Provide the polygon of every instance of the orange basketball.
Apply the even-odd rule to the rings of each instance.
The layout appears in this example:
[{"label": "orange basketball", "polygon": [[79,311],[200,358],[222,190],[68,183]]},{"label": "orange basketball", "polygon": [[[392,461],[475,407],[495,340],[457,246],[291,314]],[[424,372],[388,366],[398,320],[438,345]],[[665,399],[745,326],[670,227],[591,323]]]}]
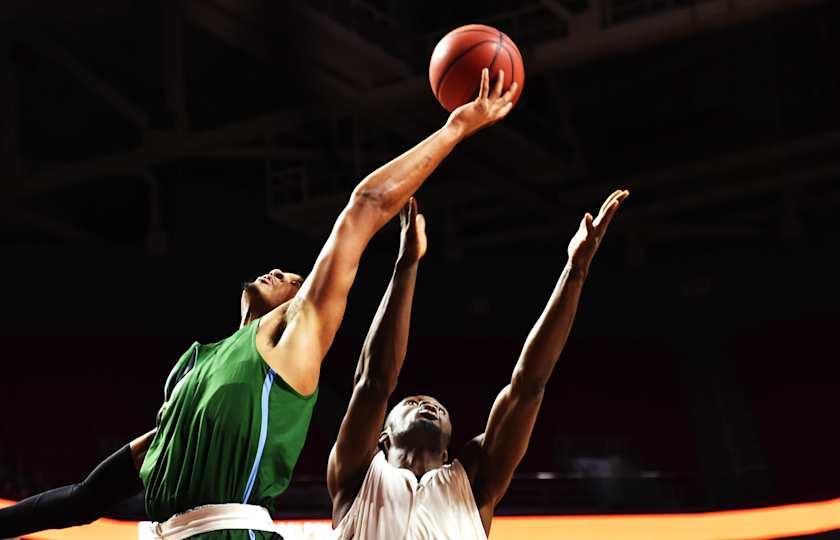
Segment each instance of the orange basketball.
[{"label": "orange basketball", "polygon": [[515,43],[504,33],[490,26],[472,24],[457,28],[442,38],[433,51],[429,68],[429,78],[432,90],[441,105],[450,112],[459,106],[474,99],[478,94],[482,68],[489,67],[491,84],[501,69],[505,72],[504,88],[506,91],[515,80],[520,85],[512,101],[516,103],[520,97],[524,84],[524,67],[521,55]]}]

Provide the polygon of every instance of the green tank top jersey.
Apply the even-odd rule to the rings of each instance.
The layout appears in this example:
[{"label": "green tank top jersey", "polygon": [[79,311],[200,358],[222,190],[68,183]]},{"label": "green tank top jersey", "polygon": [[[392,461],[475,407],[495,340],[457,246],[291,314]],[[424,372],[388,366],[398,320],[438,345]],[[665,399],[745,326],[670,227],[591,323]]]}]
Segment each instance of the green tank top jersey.
[{"label": "green tank top jersey", "polygon": [[[257,350],[255,341],[258,321],[254,321],[226,339],[209,345],[194,343],[178,361],[166,381],[163,404],[158,415],[158,429],[142,464],[140,475],[146,489],[146,508],[150,519],[162,522],[174,515],[205,504],[242,503],[262,506],[272,511],[275,499],[286,489],[305,440],[317,395],[301,396],[267,365]],[[195,536],[204,539],[272,538],[271,533],[240,531],[220,531]]]}]

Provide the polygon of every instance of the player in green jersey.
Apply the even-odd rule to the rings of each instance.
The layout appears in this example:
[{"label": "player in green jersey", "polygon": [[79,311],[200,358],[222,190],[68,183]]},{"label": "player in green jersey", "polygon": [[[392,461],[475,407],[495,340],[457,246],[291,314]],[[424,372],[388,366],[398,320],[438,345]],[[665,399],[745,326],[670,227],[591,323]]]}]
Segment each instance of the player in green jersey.
[{"label": "player in green jersey", "polygon": [[[0,513],[0,531],[11,536],[33,530],[77,524],[79,515],[89,522],[126,491],[131,483],[108,482],[112,475],[136,476],[136,468],[126,475],[128,462],[138,468],[147,491],[146,506],[151,518],[163,523],[150,533],[159,538],[271,538],[274,532],[261,509],[273,507],[274,498],[286,488],[305,437],[318,387],[320,365],[338,330],[362,253],[372,236],[389,221],[460,141],[503,118],[512,108],[511,98],[517,86],[502,94],[503,80],[500,76],[492,88],[485,68],[477,99],[452,112],[445,125],[407,152],[374,171],[359,183],[337,220],[307,279],[277,269],[248,284],[242,295],[242,327],[229,338],[210,345],[194,344],[179,360],[168,379],[157,427],[107,460],[83,483],[33,497]],[[76,512],[60,512],[63,503]],[[55,520],[41,519],[50,514]]]}]

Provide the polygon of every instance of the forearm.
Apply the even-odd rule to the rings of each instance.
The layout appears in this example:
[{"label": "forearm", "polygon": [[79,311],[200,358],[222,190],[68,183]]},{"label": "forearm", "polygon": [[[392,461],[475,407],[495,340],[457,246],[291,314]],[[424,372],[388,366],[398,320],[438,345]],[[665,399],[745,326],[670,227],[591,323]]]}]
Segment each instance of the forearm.
[{"label": "forearm", "polygon": [[379,227],[383,225],[395,215],[405,203],[409,196],[415,193],[427,178],[463,138],[463,130],[456,125],[448,123],[411,149],[371,173],[354,188],[353,200],[362,203],[372,202],[379,212]]},{"label": "forearm", "polygon": [[116,503],[141,491],[143,487],[134,464],[131,449],[127,445],[104,461],[81,483],[57,488],[28,498],[13,506],[0,510],[0,538],[19,536],[42,530],[82,525],[93,521],[102,516],[107,509]]},{"label": "forearm", "polygon": [[418,268],[418,262],[400,258],[397,262],[387,290],[382,300],[364,345],[357,374],[357,380],[364,380],[369,383],[373,383],[384,392],[390,394],[395,386],[406,355],[411,312]]},{"label": "forearm", "polygon": [[564,347],[571,329],[577,310],[586,274],[586,268],[570,262],[566,264],[549,300],[540,317],[530,332],[514,371],[512,383],[513,388],[524,387],[531,391],[541,391],[549,379]]}]

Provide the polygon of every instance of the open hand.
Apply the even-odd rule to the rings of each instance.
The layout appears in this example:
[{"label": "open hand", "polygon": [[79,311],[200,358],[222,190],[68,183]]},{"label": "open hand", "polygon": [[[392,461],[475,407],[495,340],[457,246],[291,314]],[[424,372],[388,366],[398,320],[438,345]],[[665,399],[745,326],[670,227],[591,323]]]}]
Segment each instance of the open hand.
[{"label": "open hand", "polygon": [[414,263],[418,261],[425,255],[427,246],[427,238],[425,232],[425,219],[423,215],[418,213],[418,205],[415,198],[412,196],[400,212],[401,233],[400,244],[400,256],[408,262]]},{"label": "open hand", "polygon": [[582,219],[578,230],[571,240],[568,249],[568,254],[570,263],[585,273],[601,242],[609,224],[623,200],[630,194],[628,190],[615,190],[603,203],[596,218],[587,212]]},{"label": "open hand", "polygon": [[518,85],[515,81],[506,92],[502,93],[504,86],[504,71],[500,71],[491,91],[488,68],[483,68],[479,92],[476,99],[457,108],[452,112],[447,122],[447,126],[454,127],[464,139],[479,130],[495,123],[502,119],[509,113],[513,106],[512,98],[517,91]]}]

